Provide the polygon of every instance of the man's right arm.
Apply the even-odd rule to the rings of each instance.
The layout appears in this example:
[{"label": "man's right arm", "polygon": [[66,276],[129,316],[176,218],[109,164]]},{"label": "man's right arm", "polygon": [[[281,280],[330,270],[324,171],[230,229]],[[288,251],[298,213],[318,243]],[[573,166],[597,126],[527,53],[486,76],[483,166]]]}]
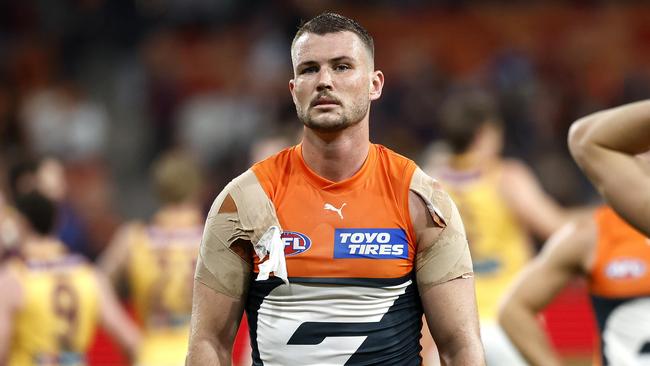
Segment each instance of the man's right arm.
[{"label": "man's right arm", "polygon": [[235,202],[229,194],[222,199],[217,198],[207,219],[196,269],[193,296],[190,339],[186,365],[231,365],[231,356],[232,348],[242,315],[251,271],[249,250],[253,247],[249,242],[237,236],[242,232],[239,216]]},{"label": "man's right arm", "polygon": [[518,277],[509,292],[504,299],[499,314],[499,322],[513,343],[519,350],[524,358],[532,365],[561,365],[559,358],[554,352],[550,343],[537,319],[538,312],[542,310],[573,277],[585,273],[591,260],[592,251],[595,241],[595,225],[592,217],[572,221],[553,235],[544,246],[543,250],[524,270]]},{"label": "man's right arm", "polygon": [[650,235],[650,192],[647,188],[650,184],[650,164],[635,156],[650,150],[650,100],[633,103],[592,114],[575,122],[569,131],[569,145],[571,153],[580,167],[612,207],[632,225]]},{"label": "man's right arm", "polygon": [[244,303],[243,299],[234,298],[215,291],[199,281],[195,279],[194,286],[191,330],[186,365],[230,366],[232,347],[242,316]]}]

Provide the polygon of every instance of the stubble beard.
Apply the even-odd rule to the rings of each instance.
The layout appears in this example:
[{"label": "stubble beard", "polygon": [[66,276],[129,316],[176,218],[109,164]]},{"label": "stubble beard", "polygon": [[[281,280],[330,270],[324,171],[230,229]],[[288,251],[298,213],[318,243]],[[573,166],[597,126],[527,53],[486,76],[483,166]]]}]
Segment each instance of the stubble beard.
[{"label": "stubble beard", "polygon": [[370,105],[370,101],[355,103],[346,114],[345,108],[344,110],[341,105],[340,107],[343,113],[336,117],[325,116],[320,116],[313,118],[310,114],[310,109],[297,108],[298,117],[304,125],[308,128],[318,132],[329,133],[342,131],[361,122],[368,112]]}]

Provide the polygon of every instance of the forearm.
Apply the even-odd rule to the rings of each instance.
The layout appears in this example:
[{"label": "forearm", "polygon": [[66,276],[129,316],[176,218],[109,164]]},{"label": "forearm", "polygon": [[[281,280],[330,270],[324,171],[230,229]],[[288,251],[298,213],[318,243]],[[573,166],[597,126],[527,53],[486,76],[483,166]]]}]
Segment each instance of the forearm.
[{"label": "forearm", "polygon": [[440,357],[444,365],[448,366],[481,365],[485,365],[484,352],[479,336],[477,335],[472,340],[456,346],[450,345],[441,345],[439,349]]},{"label": "forearm", "polygon": [[629,104],[592,114],[577,121],[571,129],[570,136],[570,143],[573,147],[578,149],[592,145],[598,146],[631,155],[642,153],[650,149],[650,100]]},{"label": "forearm", "polygon": [[1,303],[0,305],[0,323],[0,365],[6,364],[8,356],[11,341],[12,325],[11,314],[2,310]]},{"label": "forearm", "polygon": [[216,338],[201,338],[197,339],[192,339],[189,345],[188,354],[186,360],[186,366],[230,366],[232,362],[231,359],[231,351],[218,342]]},{"label": "forearm", "polygon": [[507,335],[523,356],[531,365],[548,365],[550,366],[561,365],[559,358],[555,353],[545,333],[536,317],[535,312],[520,305],[512,305],[503,309],[499,319],[500,323]]}]

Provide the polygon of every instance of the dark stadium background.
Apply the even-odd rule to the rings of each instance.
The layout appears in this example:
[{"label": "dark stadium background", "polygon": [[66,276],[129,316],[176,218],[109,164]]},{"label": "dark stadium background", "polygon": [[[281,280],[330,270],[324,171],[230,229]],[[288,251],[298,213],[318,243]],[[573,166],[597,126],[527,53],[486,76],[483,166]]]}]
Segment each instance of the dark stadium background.
[{"label": "dark stadium background", "polygon": [[[248,167],[250,149],[257,139],[284,135],[293,140],[300,129],[286,84],[291,76],[289,45],[298,22],[327,9],[358,19],[376,37],[376,66],[387,75],[383,97],[372,106],[371,121],[372,139],[423,163],[426,147],[437,138],[437,107],[447,94],[463,88],[481,88],[496,96],[507,127],[506,154],[529,162],[550,194],[566,205],[597,203],[596,195],[567,154],[566,137],[569,124],[577,118],[606,107],[650,97],[650,5],[639,1],[373,1],[101,0],[0,0],[0,168],[4,174],[12,162],[27,156],[53,155],[63,160],[69,185],[68,204],[75,210],[82,239],[76,249],[95,259],[121,221],[147,217],[156,208],[149,184],[149,164],[158,153],[179,145],[192,151],[200,160],[209,182],[204,193],[206,207],[225,183]],[[595,335],[582,284],[576,282],[551,307],[545,318],[555,343],[563,354],[588,362]],[[108,343],[101,336],[90,358],[94,365],[117,364]]]}]

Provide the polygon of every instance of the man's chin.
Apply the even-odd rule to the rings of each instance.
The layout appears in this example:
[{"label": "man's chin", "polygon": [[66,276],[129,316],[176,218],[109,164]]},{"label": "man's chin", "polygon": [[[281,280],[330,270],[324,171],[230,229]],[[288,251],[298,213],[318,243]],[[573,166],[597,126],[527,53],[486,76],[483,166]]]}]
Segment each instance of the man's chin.
[{"label": "man's chin", "polygon": [[[339,117],[337,118],[313,118],[303,122],[309,128],[319,132],[335,132],[340,131],[344,129],[350,125],[345,119]],[[324,115],[319,117],[325,117]]]}]

